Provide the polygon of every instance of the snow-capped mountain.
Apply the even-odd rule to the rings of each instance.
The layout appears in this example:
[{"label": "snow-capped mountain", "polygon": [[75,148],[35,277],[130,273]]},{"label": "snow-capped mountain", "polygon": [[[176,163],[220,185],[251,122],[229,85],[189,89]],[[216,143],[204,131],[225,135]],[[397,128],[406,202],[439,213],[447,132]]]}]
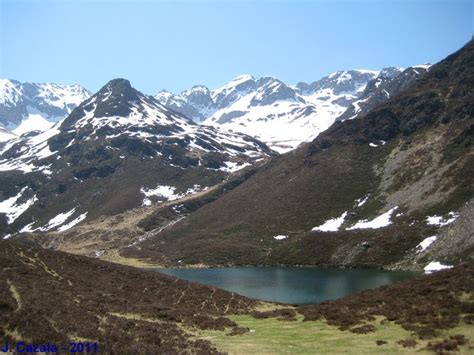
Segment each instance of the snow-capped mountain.
[{"label": "snow-capped mountain", "polygon": [[26,134],[0,144],[0,232],[37,231],[55,230],[81,222],[85,218],[93,218],[103,214],[115,213],[155,202],[179,198],[222,182],[230,174],[274,153],[263,143],[242,133],[229,133],[214,127],[202,126],[160,104],[155,98],[143,94],[134,89],[126,79],[115,79],[106,84],[101,90],[74,109],[69,116],[46,131],[38,134]]},{"label": "snow-capped mountain", "polygon": [[402,68],[386,68],[381,71],[359,70],[339,71],[312,83],[301,82],[294,86],[290,86],[273,77],[264,77],[257,79],[249,75],[239,76],[220,88],[211,90],[203,86],[196,86],[178,95],[165,91],[160,92],[155,96],[161,103],[170,108],[206,125],[220,126],[229,130],[249,134],[264,142],[277,151],[284,152],[294,148],[302,142],[309,141],[326,129],[347,109],[352,102],[357,100],[364,90],[368,82],[382,74],[386,76],[394,76],[401,72]]},{"label": "snow-capped mountain", "polygon": [[381,71],[379,75],[374,79],[368,82],[364,90],[360,95],[357,100],[352,102],[344,113],[336,119],[338,121],[342,121],[355,118],[359,115],[365,115],[378,105],[402,92],[408,88],[421,78],[429,69],[432,66],[429,64],[410,67],[402,71],[386,70]]},{"label": "snow-capped mountain", "polygon": [[0,125],[11,130],[18,135],[35,130],[44,131],[50,128],[54,123],[66,117],[73,109],[90,96],[88,91],[79,85],[38,84],[32,83],[21,83],[15,80],[4,79],[0,79]]}]

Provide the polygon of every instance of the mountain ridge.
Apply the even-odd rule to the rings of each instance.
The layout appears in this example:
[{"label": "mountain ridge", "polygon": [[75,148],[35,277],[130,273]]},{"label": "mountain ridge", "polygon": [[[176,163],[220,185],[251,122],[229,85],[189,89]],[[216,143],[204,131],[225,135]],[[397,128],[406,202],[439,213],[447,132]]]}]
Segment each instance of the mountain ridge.
[{"label": "mountain ridge", "polygon": [[[66,85],[50,83],[22,83],[16,80],[8,79],[0,79],[0,124],[6,128],[13,129],[17,128],[21,123],[30,119],[35,120],[46,120],[52,122],[56,122],[67,116],[70,112],[84,100],[90,96],[90,92],[78,84],[70,85]],[[38,126],[36,128],[48,129],[48,126],[44,127]],[[20,133],[28,132],[26,129]]]},{"label": "mountain ridge", "polygon": [[[161,91],[155,97],[164,105],[193,119],[206,125],[220,126],[230,130],[252,135],[268,144],[273,149],[283,153],[295,148],[302,142],[310,141],[333,124],[339,117],[348,115],[353,103],[368,106],[363,103],[369,99],[364,91],[371,82],[378,78],[387,82],[398,82],[406,88],[424,73],[420,72],[407,79],[401,78],[396,79],[405,69],[398,67],[389,67],[378,71],[368,70],[348,70],[335,72],[311,83],[300,82],[295,85],[288,85],[272,76],[257,78],[247,74],[238,76],[223,86],[212,90],[202,85],[196,85],[178,95],[174,95],[168,91]],[[370,104],[383,102],[388,97],[381,97],[376,100],[372,99]],[[395,93],[395,88],[390,92]]]},{"label": "mountain ridge", "polygon": [[254,162],[274,154],[266,145],[244,134],[230,133],[211,127],[201,126],[161,105],[157,100],[134,89],[127,79],[114,79],[89,98],[73,109],[69,116],[41,134],[24,135],[0,144],[0,228],[6,236],[20,232],[45,231],[72,226],[86,219],[122,212],[145,204],[177,198],[206,189],[225,180],[231,173],[244,168]]}]

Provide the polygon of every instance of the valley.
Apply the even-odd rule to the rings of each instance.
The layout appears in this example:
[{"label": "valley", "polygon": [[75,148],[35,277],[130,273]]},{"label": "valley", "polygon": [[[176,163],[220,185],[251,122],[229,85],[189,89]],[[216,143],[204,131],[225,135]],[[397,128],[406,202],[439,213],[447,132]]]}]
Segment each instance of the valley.
[{"label": "valley", "polygon": [[[18,193],[15,204],[24,201],[26,212],[9,216],[3,225],[5,235],[32,240],[42,246],[131,265],[176,267],[265,265],[363,267],[420,271],[433,265],[452,265],[469,260],[472,253],[472,186],[464,177],[473,175],[469,85],[459,78],[472,76],[472,43],[430,68],[419,80],[413,80],[412,69],[399,74],[410,79],[405,87],[392,79],[393,87],[409,88],[393,96],[354,120],[342,118],[315,139],[281,156],[254,138],[195,123],[165,108],[153,98],[136,91],[127,80],[113,80],[75,109],[69,117],[42,140],[26,141],[28,152],[15,153],[22,141],[8,142],[3,154],[6,164],[29,164],[31,172],[20,176],[15,170],[0,174],[6,196]],[[37,161],[30,159],[42,149],[51,151],[50,155]],[[160,115],[158,120],[151,119],[150,110]]]},{"label": "valley", "polygon": [[424,352],[457,350],[468,353],[472,348],[473,322],[473,264],[464,264],[450,270],[442,271],[338,300],[300,307],[254,300],[233,293],[153,272],[114,264],[99,260],[36,247],[30,243],[0,241],[0,307],[2,314],[0,333],[2,344],[17,344],[22,341],[28,344],[52,343],[62,345],[74,342],[85,344],[96,344],[100,352],[141,352],[244,353],[260,351],[272,353],[317,351],[327,353],[350,351],[353,346],[372,354],[383,350],[397,353],[419,351]]},{"label": "valley", "polygon": [[[212,17],[185,14],[195,5],[142,3],[117,5],[89,3],[67,15],[92,21],[55,28],[72,3],[51,17],[58,3],[42,12],[45,28],[60,39],[63,30],[90,34],[64,40],[46,55],[29,43],[35,55],[2,56],[12,69],[21,58],[50,58],[47,65],[27,65],[0,77],[0,352],[87,353],[128,354],[292,354],[385,353],[470,354],[474,347],[474,39],[466,40],[455,50],[440,46],[452,33],[428,45],[423,31],[398,26],[393,39],[385,25],[398,20],[391,15],[398,3],[372,17],[367,15],[382,4],[371,4],[369,12],[325,24],[322,37],[307,38],[306,31],[327,21],[316,12],[302,11],[320,6],[318,2],[292,5],[282,2],[258,14],[259,3],[231,4],[225,12],[202,1],[196,9],[207,8]],[[247,25],[254,14],[263,37],[248,35],[247,28],[232,20],[242,6],[248,7],[240,22]],[[5,4],[6,13],[16,7],[19,31],[11,37],[21,36],[31,5]],[[158,7],[180,8],[174,19],[165,12],[143,11],[138,24],[129,14]],[[428,18],[435,22],[446,14],[414,11],[417,26]],[[69,85],[40,81],[46,78],[83,79],[84,83]],[[288,11],[289,22],[265,16],[281,7]],[[296,81],[296,73],[307,73],[305,81]],[[240,43],[226,43],[244,33]],[[362,62],[376,69],[357,69]],[[287,49],[305,42],[298,52]],[[169,25],[154,33],[152,29],[165,23]],[[412,13],[404,10],[398,14],[401,19]],[[35,82],[25,82],[27,72]],[[278,77],[265,74],[273,69]],[[424,58],[437,59],[431,65]]]}]

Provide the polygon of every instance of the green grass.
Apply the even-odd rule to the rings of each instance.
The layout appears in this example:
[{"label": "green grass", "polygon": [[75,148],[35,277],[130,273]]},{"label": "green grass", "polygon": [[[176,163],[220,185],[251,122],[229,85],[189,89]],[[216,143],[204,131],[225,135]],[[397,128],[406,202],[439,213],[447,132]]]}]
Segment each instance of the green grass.
[{"label": "green grass", "polygon": [[[324,321],[313,321],[303,322],[300,318],[296,321],[280,321],[274,318],[264,319],[256,319],[250,316],[242,315],[228,317],[243,327],[248,327],[251,331],[243,335],[237,336],[228,336],[225,332],[215,331],[198,331],[198,338],[206,339],[215,344],[218,350],[232,354],[280,354],[349,353],[370,354],[391,353],[430,353],[422,349],[427,345],[428,341],[419,340],[400,326],[392,322],[385,322],[381,325],[380,320],[375,321],[376,331],[365,334],[357,334],[347,331],[342,331],[335,327],[329,325]],[[472,329],[467,326],[462,326],[449,330],[444,336],[459,334],[472,335]],[[412,339],[417,340],[418,344],[415,348],[404,348],[396,342],[403,339]],[[381,346],[376,344],[376,340],[384,340],[388,343]],[[436,340],[442,340],[442,337]]]}]

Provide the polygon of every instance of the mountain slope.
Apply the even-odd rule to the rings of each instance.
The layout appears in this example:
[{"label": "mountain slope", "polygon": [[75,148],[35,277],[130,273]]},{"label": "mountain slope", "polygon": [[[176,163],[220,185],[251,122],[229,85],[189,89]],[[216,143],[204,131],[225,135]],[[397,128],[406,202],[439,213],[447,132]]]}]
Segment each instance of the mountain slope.
[{"label": "mountain slope", "polygon": [[126,79],[117,79],[111,81],[98,92],[75,108],[68,117],[42,134],[25,136],[0,144],[0,229],[5,235],[20,231],[43,231],[69,228],[87,218],[120,213],[129,209],[154,202],[171,200],[204,190],[226,179],[228,175],[274,153],[262,143],[246,135],[227,133],[215,128],[200,126],[182,116],[163,107],[158,101],[135,90]]},{"label": "mountain slope", "polygon": [[[66,117],[73,109],[90,96],[89,92],[79,85],[38,84],[34,83],[21,83],[15,80],[4,79],[0,79],[0,125],[11,129],[20,128],[15,134],[20,134],[37,129],[43,131],[47,129],[52,125],[50,122],[56,122]],[[26,121],[26,125],[21,123]]]},{"label": "mountain slope", "polygon": [[[52,252],[26,244],[15,244],[0,240],[0,306],[2,313],[0,324],[0,338],[3,348],[7,340],[10,345],[20,341],[28,343],[67,345],[71,342],[97,343],[97,353],[133,353],[170,353],[181,352],[204,353],[218,353],[213,344],[208,341],[195,339],[193,329],[206,329],[246,331],[237,327],[226,315],[247,312],[261,303],[226,291],[177,279],[154,272],[110,264],[105,262],[58,252]],[[212,307],[202,307],[207,301]]]},{"label": "mountain slope", "polygon": [[[246,181],[217,200],[202,207],[188,217],[141,243],[127,249],[124,255],[168,262],[223,264],[315,264],[360,265],[423,268],[433,261],[451,264],[473,257],[472,221],[469,217],[474,207],[472,184],[474,157],[472,146],[473,118],[474,41],[436,65],[412,87],[356,120],[348,120],[334,125],[311,143],[272,160]],[[432,254],[440,243],[447,247],[442,253]],[[434,236],[435,241],[430,247],[427,239]]]}]

